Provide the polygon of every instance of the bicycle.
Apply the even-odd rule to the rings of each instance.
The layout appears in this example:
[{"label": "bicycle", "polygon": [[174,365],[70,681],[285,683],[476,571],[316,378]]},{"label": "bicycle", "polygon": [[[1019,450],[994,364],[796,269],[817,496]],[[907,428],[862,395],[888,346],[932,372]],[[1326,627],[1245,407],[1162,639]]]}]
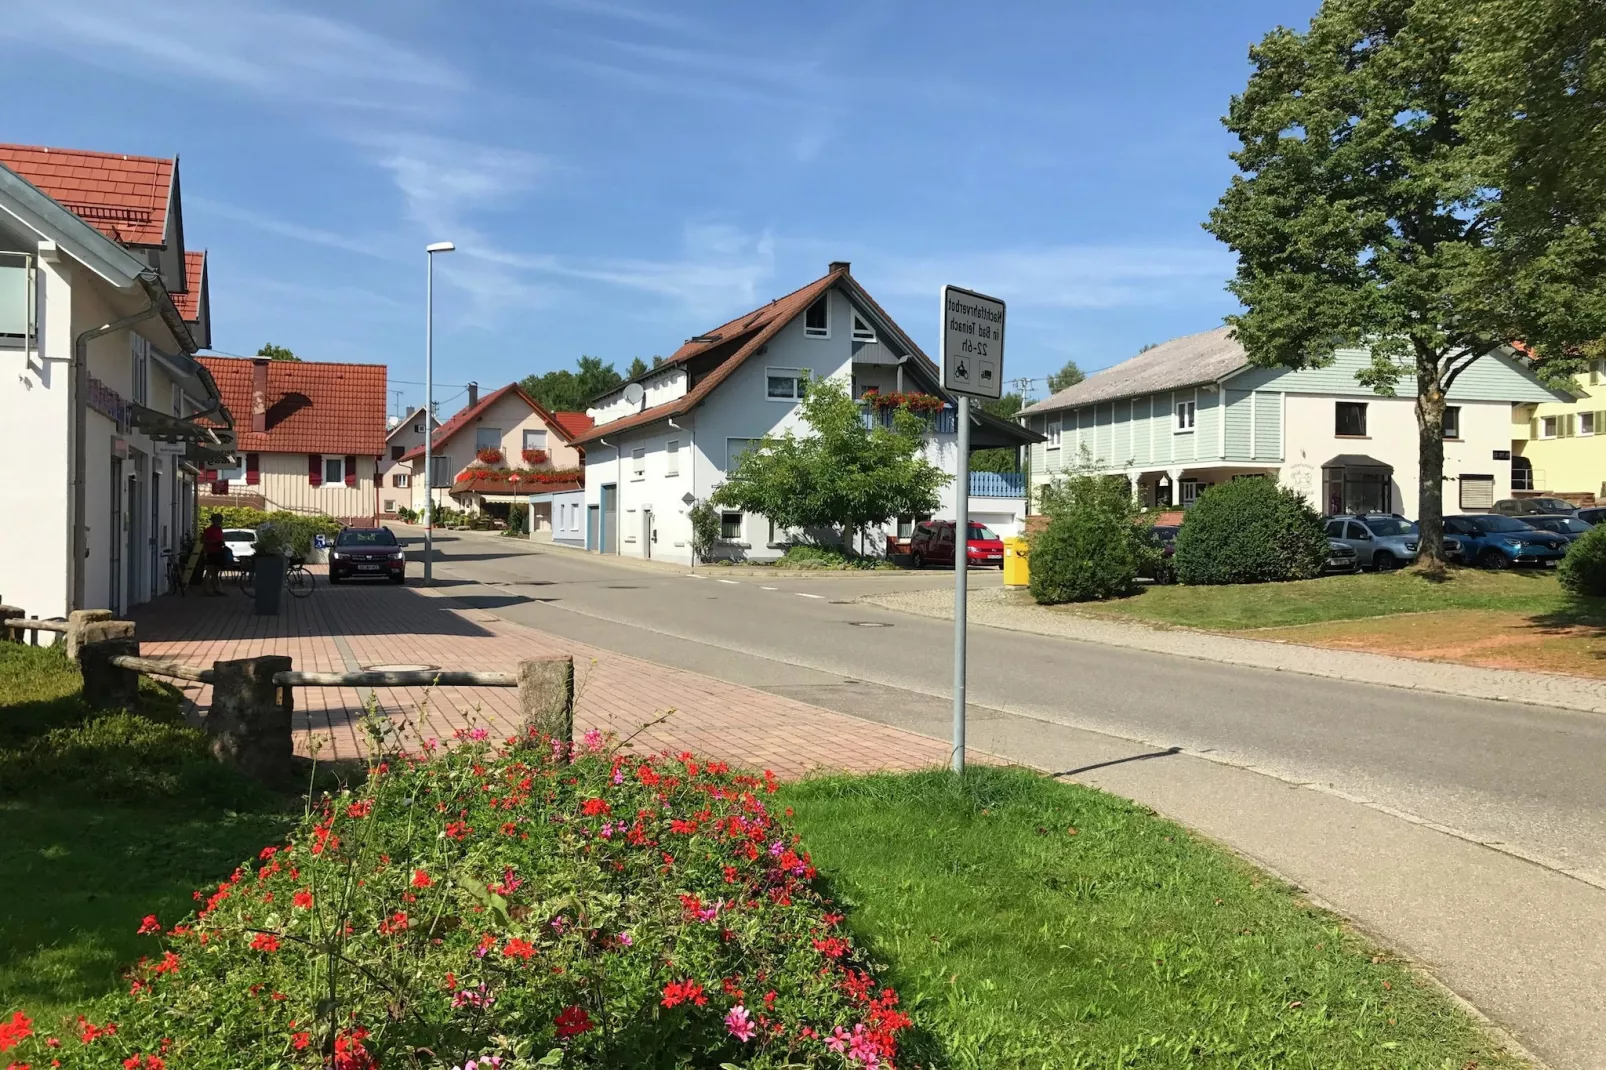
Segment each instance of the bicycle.
[{"label": "bicycle", "polygon": [[[286,588],[293,597],[304,598],[311,596],[316,585],[315,576],[305,565],[305,558],[293,557],[288,559],[284,582]],[[240,590],[249,597],[254,597],[254,571],[255,557],[241,561],[238,582]]]},{"label": "bicycle", "polygon": [[181,598],[185,595],[187,584],[182,563],[184,557],[178,551],[168,550],[161,555],[165,558],[165,569],[168,594],[178,594]]}]

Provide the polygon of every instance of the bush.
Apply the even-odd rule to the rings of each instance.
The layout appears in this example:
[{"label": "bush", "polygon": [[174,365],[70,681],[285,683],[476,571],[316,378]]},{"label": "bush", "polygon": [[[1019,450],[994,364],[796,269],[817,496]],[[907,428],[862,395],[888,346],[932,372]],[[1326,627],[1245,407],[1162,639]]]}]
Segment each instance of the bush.
[{"label": "bush", "polygon": [[216,1070],[243,1065],[307,1068],[448,1067],[493,1056],[510,1066],[615,1067],[865,1067],[892,1060],[907,1019],[893,990],[880,987],[830,901],[815,887],[809,854],[764,802],[774,779],[734,774],[723,763],[639,758],[607,750],[594,732],[569,764],[544,739],[500,754],[473,740],[474,731],[443,755],[378,764],[360,789],[321,798],[284,846],[266,848],[219,885],[196,893],[201,908],[183,922],[146,917],[151,953],[130,971],[128,988],[59,1023],[10,1018],[11,1061],[40,1066]]},{"label": "bush", "polygon": [[504,535],[513,536],[523,536],[527,534],[529,526],[529,505],[525,503],[513,503],[510,507]]},{"label": "bush", "polygon": [[1182,584],[1215,585],[1308,579],[1321,575],[1330,549],[1320,518],[1301,494],[1263,478],[1236,479],[1207,489],[1190,510],[1177,535],[1173,563]]},{"label": "bush", "polygon": [[1606,525],[1600,525],[1587,532],[1572,543],[1557,569],[1560,585],[1570,593],[1579,596],[1606,597]]},{"label": "bush", "polygon": [[688,514],[692,529],[692,547],[697,560],[707,561],[710,552],[719,538],[721,530],[721,521],[720,512],[709,500],[699,500],[690,507]]},{"label": "bush", "polygon": [[395,511],[397,519],[404,523],[413,524],[418,522],[419,518],[419,512],[407,506],[399,506]]},{"label": "bush", "polygon": [[1050,519],[1048,526],[1030,539],[1030,589],[1035,600],[1041,604],[1101,600],[1130,594],[1141,569],[1156,555],[1146,527],[1139,523],[1129,488],[1124,479],[1089,474],[1074,475],[1045,491],[1043,507]]},{"label": "bush", "polygon": [[860,555],[837,548],[802,544],[788,547],[782,557],[775,562],[775,567],[802,570],[870,570],[893,567],[883,559]]},{"label": "bush", "polygon": [[281,510],[268,513],[255,508],[239,506],[224,506],[208,509],[203,509],[197,518],[197,524],[202,527],[208,524],[213,513],[222,514],[222,527],[258,530],[265,524],[272,524],[277,538],[284,540],[288,552],[296,556],[305,557],[310,554],[316,535],[335,536],[344,526],[338,521],[325,515],[299,514]]}]

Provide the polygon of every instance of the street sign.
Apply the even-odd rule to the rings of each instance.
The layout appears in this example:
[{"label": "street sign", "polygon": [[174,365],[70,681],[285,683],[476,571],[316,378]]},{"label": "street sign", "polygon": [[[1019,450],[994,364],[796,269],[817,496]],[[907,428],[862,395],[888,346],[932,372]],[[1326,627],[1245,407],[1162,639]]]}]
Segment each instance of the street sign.
[{"label": "street sign", "polygon": [[1002,300],[950,285],[942,288],[942,361],[944,389],[981,398],[998,399],[1002,394],[1004,371],[1003,364],[1005,305]]}]

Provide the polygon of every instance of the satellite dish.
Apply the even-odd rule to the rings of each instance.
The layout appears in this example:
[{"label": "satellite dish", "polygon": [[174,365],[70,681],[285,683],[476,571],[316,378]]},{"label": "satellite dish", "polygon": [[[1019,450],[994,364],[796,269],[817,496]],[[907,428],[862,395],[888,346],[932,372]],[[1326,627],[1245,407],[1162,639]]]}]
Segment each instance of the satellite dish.
[{"label": "satellite dish", "polygon": [[641,405],[645,397],[645,389],[638,383],[633,382],[626,385],[623,390],[623,396],[627,404],[634,407]]}]

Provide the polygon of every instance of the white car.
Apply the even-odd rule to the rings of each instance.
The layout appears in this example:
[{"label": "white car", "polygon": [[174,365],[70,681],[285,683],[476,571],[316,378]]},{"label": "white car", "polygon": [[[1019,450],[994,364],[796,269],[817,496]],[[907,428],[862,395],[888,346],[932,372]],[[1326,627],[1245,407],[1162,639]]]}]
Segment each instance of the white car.
[{"label": "white car", "polygon": [[234,560],[239,561],[254,556],[257,533],[252,529],[230,529],[224,528],[223,532],[225,547],[232,552]]}]

